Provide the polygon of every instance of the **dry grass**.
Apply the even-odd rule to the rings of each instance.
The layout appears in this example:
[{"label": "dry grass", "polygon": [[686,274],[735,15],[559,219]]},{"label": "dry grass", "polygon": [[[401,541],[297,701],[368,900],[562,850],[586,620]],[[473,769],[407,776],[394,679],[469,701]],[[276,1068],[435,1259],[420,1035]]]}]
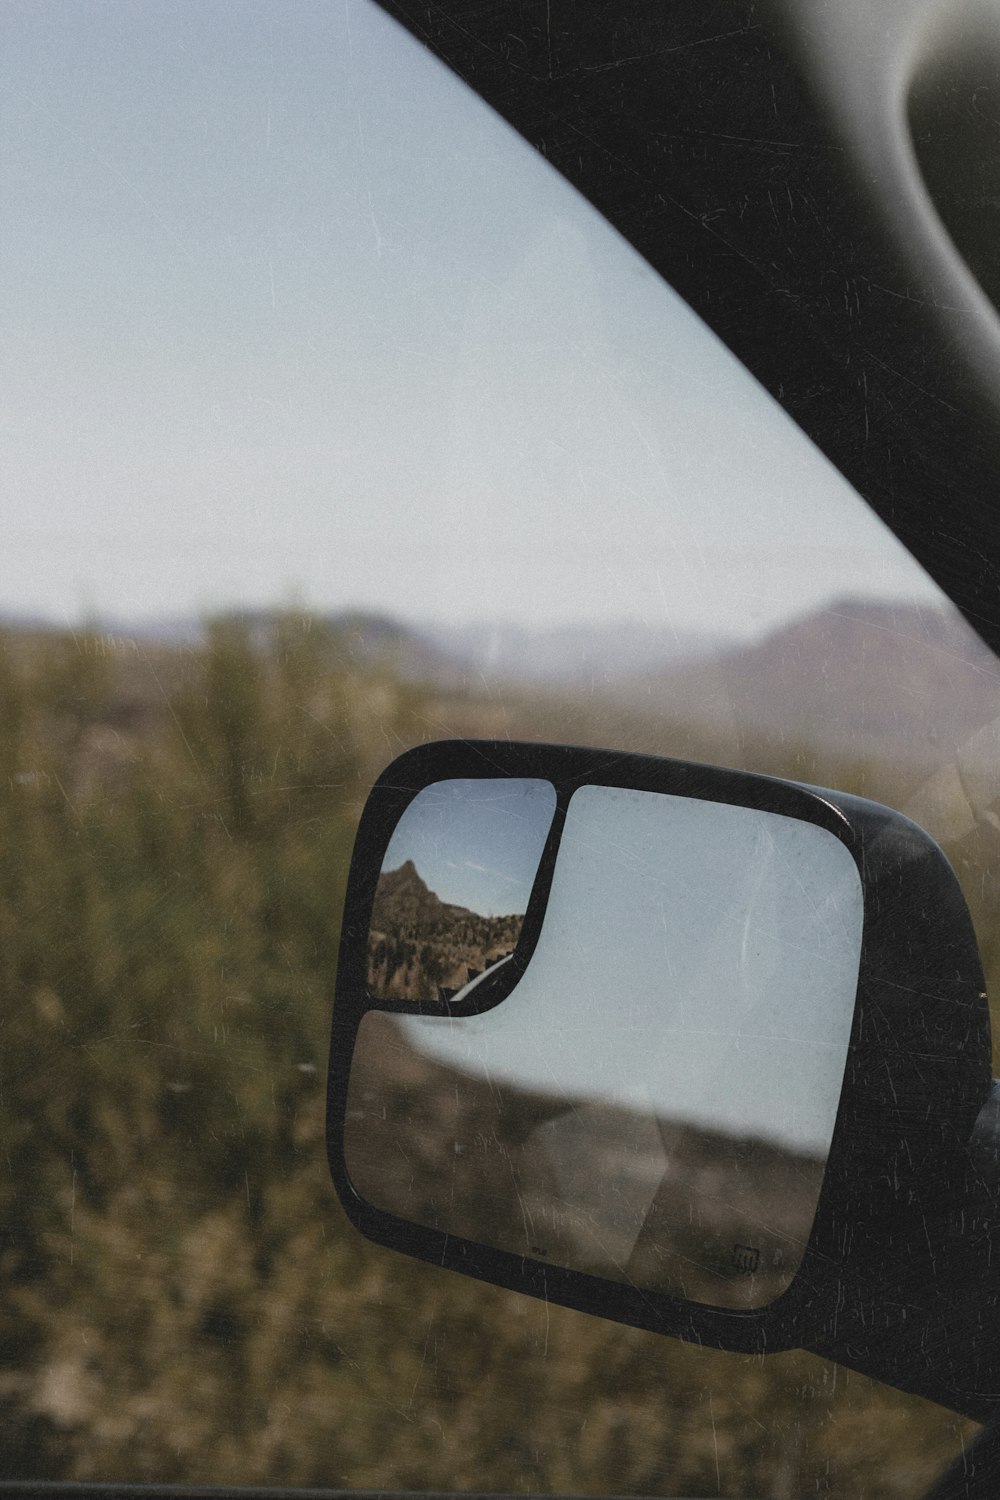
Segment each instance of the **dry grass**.
[{"label": "dry grass", "polygon": [[[322,1141],[325,1058],[342,894],[356,818],[373,774],[405,745],[453,731],[597,741],[723,758],[658,717],[629,724],[602,706],[446,699],[403,684],[388,670],[352,669],[334,638],[310,621],[286,618],[265,641],[232,622],[216,624],[203,647],[155,651],[86,636],[9,639],[0,648],[0,1109],[4,1126],[0,1168],[0,1475],[8,1477],[657,1494],[907,1496],[920,1490],[959,1442],[963,1424],[940,1411],[800,1354],[748,1360],[681,1345],[492,1289],[367,1246],[346,1224],[329,1186]],[[730,759],[888,794],[891,776],[818,765],[808,751],[732,745]]]}]

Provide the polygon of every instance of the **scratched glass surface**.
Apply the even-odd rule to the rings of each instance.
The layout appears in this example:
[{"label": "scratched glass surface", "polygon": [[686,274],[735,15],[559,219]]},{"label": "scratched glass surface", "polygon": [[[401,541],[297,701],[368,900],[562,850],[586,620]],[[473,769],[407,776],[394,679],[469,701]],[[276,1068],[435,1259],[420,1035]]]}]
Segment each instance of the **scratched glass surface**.
[{"label": "scratched glass surface", "polygon": [[[798,1270],[812,1229],[837,1112],[854,1012],[863,919],[862,886],[855,859],[833,833],[787,816],[660,793],[587,785],[571,796],[538,938],[521,978],[482,1013],[433,1016],[367,1014],[352,1057],[345,1138],[347,1172],[362,1198],[406,1220],[532,1259],[723,1307],[762,1308],[788,1289]],[[498,937],[488,918],[429,898],[446,848],[474,851],[474,867],[507,872],[511,853],[483,812],[489,780],[475,798],[444,798],[445,782],[425,791],[440,805],[431,850],[402,839],[415,855],[377,895],[372,928],[411,931],[408,981],[421,998],[432,999],[444,955],[477,944],[469,980],[443,995],[459,1006],[512,954],[495,955]]]},{"label": "scratched glass surface", "polygon": [[343,888],[357,817],[371,780],[406,745],[444,736],[499,736],[612,746],[741,766],[869,794],[912,815],[945,845],[972,905],[989,975],[996,969],[1000,670],[890,535],[682,303],[537,156],[370,3],[11,0],[0,59],[0,298],[3,304],[4,545],[0,559],[0,1224],[0,1470],[4,1477],[577,1493],[918,1494],[959,1438],[951,1417],[801,1354],[756,1362],[657,1339],[493,1290],[365,1245],[343,1220],[328,1179],[323,1140],[324,1073]]}]

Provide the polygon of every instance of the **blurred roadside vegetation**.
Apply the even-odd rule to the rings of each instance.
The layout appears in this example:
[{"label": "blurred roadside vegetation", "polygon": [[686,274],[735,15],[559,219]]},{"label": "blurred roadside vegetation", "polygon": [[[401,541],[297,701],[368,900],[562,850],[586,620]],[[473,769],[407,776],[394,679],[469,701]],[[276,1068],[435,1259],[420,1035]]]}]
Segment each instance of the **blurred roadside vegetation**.
[{"label": "blurred roadside vegetation", "polygon": [[[356,821],[372,778],[403,747],[452,734],[571,740],[719,761],[842,787],[902,806],[906,792],[893,768],[828,762],[803,743],[708,743],[673,718],[579,701],[447,692],[405,681],[391,660],[356,664],[333,629],[293,613],[266,622],[210,621],[201,645],[169,647],[86,633],[0,634],[0,1477],[420,1489],[686,1495],[897,1497],[916,1495],[958,1446],[966,1427],[946,1413],[801,1354],[757,1360],[699,1350],[495,1290],[370,1247],[344,1221],[329,1184],[324,1151],[324,1082],[339,914]],[[980,931],[996,897],[977,876]],[[974,870],[981,854],[967,839],[954,858]]]}]

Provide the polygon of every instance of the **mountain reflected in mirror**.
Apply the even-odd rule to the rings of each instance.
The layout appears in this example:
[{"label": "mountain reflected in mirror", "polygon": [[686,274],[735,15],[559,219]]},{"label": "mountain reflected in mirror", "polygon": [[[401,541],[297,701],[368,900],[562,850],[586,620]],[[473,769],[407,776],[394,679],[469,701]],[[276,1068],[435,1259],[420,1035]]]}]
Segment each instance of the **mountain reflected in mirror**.
[{"label": "mountain reflected in mirror", "polygon": [[517,945],[555,807],[555,789],[545,780],[486,778],[443,781],[421,790],[404,812],[389,844],[376,888],[367,943],[367,986],[375,999],[428,1002],[464,997],[484,975],[510,959]]},{"label": "mountain reflected in mirror", "polygon": [[374,901],[368,945],[368,989],[378,999],[419,1000],[452,999],[488,969],[509,959],[520,937],[524,911],[489,917],[465,907],[442,901],[426,884],[409,858],[398,869],[387,871],[380,876]]}]

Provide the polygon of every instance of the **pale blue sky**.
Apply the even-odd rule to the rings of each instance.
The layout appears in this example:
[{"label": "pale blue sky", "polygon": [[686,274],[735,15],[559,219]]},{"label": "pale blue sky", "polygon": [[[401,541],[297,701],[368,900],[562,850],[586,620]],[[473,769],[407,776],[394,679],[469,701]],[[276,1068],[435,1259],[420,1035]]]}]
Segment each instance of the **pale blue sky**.
[{"label": "pale blue sky", "polygon": [[514,778],[500,779],[449,779],[427,787],[408,805],[393,834],[381,868],[391,872],[410,859],[423,880],[443,901],[460,905],[483,915],[524,915],[556,806],[555,786],[546,780]]},{"label": "pale blue sky", "polygon": [[0,52],[0,293],[3,323],[0,614],[31,611],[66,621],[88,609],[135,619],[228,606],[300,601],[321,610],[371,606],[413,620],[509,619],[531,625],[628,618],[667,628],[754,631],[845,592],[935,598],[935,589],[834,473],[664,285],[551,169],[367,1],[8,0]]},{"label": "pale blue sky", "polygon": [[635,1106],[729,1133],[763,1136],[802,1151],[826,1155],[838,1107],[855,1002],[862,934],[863,898],[859,871],[848,849],[832,834],[812,824],[759,810],[612,787],[586,786],[571,798],[541,932],[525,974],[503,1004],[479,1016],[406,1020],[413,1043],[477,1076],[508,1078],[522,1087]]}]

